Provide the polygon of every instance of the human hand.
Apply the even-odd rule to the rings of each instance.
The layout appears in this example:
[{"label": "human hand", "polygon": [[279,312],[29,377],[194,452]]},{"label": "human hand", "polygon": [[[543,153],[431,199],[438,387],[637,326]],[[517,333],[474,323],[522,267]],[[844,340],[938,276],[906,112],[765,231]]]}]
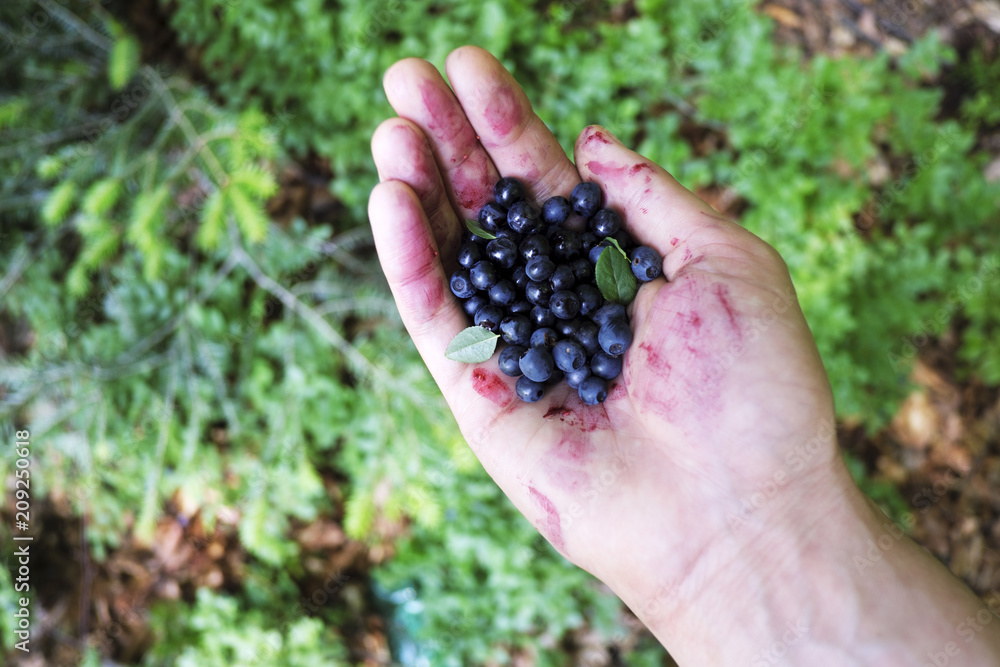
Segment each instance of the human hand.
[{"label": "human hand", "polygon": [[[588,126],[576,140],[574,164],[531,108],[522,90],[498,61],[481,49],[465,46],[449,55],[446,69],[455,94],[431,65],[415,58],[399,62],[386,73],[383,86],[399,117],[383,122],[371,142],[381,182],[372,192],[369,211],[380,260],[405,324],[477,457],[510,499],[559,551],[609,584],[674,649],[694,623],[687,610],[731,603],[732,586],[747,577],[756,582],[779,576],[784,554],[829,513],[863,505],[837,457],[830,386],[783,261],[766,243],[720,215],[655,164],[626,148],[604,129]],[[664,278],[642,286],[629,310],[635,336],[620,377],[604,404],[586,407],[565,384],[550,389],[539,404],[520,403],[513,392],[513,380],[498,373],[495,360],[472,367],[445,359],[445,346],[469,322],[447,287],[466,218],[475,218],[500,175],[519,177],[536,203],[569,191],[583,179],[601,185],[606,205],[619,211],[631,236],[664,255]]]}]

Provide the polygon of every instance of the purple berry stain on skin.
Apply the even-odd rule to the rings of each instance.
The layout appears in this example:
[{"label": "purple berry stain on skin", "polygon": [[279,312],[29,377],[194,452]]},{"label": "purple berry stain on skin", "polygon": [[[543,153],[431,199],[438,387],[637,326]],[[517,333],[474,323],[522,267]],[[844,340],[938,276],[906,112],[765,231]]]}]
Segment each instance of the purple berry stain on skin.
[{"label": "purple berry stain on skin", "polygon": [[[644,171],[648,171],[650,174],[654,173],[653,167],[646,163],[637,163],[629,167],[623,165],[619,166],[606,164],[599,161],[590,161],[586,163],[586,168],[596,175],[605,178],[614,183],[621,188],[625,187],[633,177],[634,178]],[[644,181],[645,185],[651,183],[651,176],[647,174]]]},{"label": "purple berry stain on skin", "polygon": [[424,81],[419,86],[422,102],[428,113],[428,118],[433,120],[428,121],[428,128],[436,138],[450,141],[455,139],[465,128],[470,134],[473,130],[465,121],[464,117],[456,100],[452,99],[449,92],[430,81]]},{"label": "purple berry stain on skin", "polygon": [[452,184],[457,203],[468,211],[476,211],[491,198],[493,183],[496,179],[482,149],[474,150],[479,144],[479,140],[457,102],[448,91],[426,80],[419,85],[422,102],[428,114],[427,128],[436,140],[466,152],[461,162],[454,165],[446,177]]},{"label": "purple berry stain on skin", "polygon": [[569,427],[577,429],[582,432],[592,432],[596,430],[609,430],[611,426],[606,410],[597,406],[586,406],[581,403],[578,409],[564,405],[553,406],[542,417],[547,420],[558,419]]},{"label": "purple berry stain on skin", "polygon": [[498,139],[503,139],[516,127],[522,122],[522,110],[516,98],[514,91],[507,86],[503,86],[493,92],[491,100],[484,109],[484,116],[492,131],[496,134]]},{"label": "purple berry stain on skin", "polygon": [[473,372],[473,387],[477,394],[489,400],[501,408],[507,407],[513,401],[513,394],[510,388],[497,374],[482,368],[476,368]]},{"label": "purple berry stain on skin", "polygon": [[545,477],[553,486],[571,494],[580,492],[590,484],[591,476],[587,469],[587,462],[591,459],[595,447],[588,442],[567,435],[563,437],[555,447],[547,451],[539,465],[545,472]]},{"label": "purple berry stain on skin", "polygon": [[613,142],[600,130],[594,130],[587,138],[584,142],[584,147],[589,147],[593,143],[598,143],[606,145],[611,145]]},{"label": "purple berry stain on skin", "polygon": [[540,532],[548,539],[557,550],[564,552],[565,546],[561,528],[561,519],[553,503],[543,494],[533,487],[529,487],[529,493],[532,500],[544,513],[544,516],[537,527]]},{"label": "purple berry stain on skin", "polygon": [[660,294],[652,308],[669,323],[662,336],[642,341],[638,347],[638,366],[650,370],[646,378],[626,376],[627,381],[641,383],[633,386],[639,402],[651,412],[674,424],[692,426],[708,423],[717,416],[722,408],[720,385],[729,368],[719,362],[719,351],[725,351],[736,341],[742,338],[739,316],[726,285],[716,284],[707,285],[704,278],[685,273]]},{"label": "purple berry stain on skin", "polygon": [[718,298],[724,308],[729,320],[730,324],[735,332],[742,338],[742,333],[737,322],[735,311],[730,301],[728,287],[721,284],[717,284],[713,286],[713,292]]}]

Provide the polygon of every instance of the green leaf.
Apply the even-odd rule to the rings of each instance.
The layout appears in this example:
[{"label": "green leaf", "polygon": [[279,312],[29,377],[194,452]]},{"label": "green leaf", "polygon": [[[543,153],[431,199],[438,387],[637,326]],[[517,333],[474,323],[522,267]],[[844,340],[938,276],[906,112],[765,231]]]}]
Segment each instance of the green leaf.
[{"label": "green leaf", "polygon": [[611,237],[606,237],[608,238],[603,239],[608,242],[624,257],[628,259],[627,253],[622,249],[617,240]]},{"label": "green leaf", "polygon": [[139,45],[132,36],[123,36],[116,39],[108,61],[108,75],[110,84],[114,90],[121,90],[132,77],[138,67],[140,52]]},{"label": "green leaf", "polygon": [[100,216],[107,212],[116,202],[121,192],[121,182],[115,179],[102,179],[93,184],[87,191],[83,198],[81,208],[86,213],[95,216]]},{"label": "green leaf", "polygon": [[482,228],[477,220],[471,219],[466,219],[466,226],[472,233],[482,238],[490,240],[496,239],[497,237]]},{"label": "green leaf", "polygon": [[244,167],[233,173],[231,178],[232,184],[244,187],[252,196],[266,199],[272,196],[277,190],[277,186],[272,175],[268,172],[253,166]]},{"label": "green leaf", "polygon": [[237,225],[249,243],[253,243],[261,241],[266,237],[268,229],[268,220],[261,206],[255,203],[245,190],[243,186],[234,182],[227,190],[230,202],[232,203]]},{"label": "green leaf", "polygon": [[72,204],[77,192],[76,186],[74,182],[68,180],[63,182],[51,191],[41,210],[41,215],[43,220],[47,225],[52,226],[60,224],[65,218]]},{"label": "green leaf", "polygon": [[196,235],[198,246],[205,250],[212,250],[219,244],[224,235],[226,200],[226,190],[217,190],[209,196],[204,205],[201,216],[201,224]]},{"label": "green leaf", "polygon": [[465,363],[478,363],[483,362],[491,358],[496,348],[500,334],[493,333],[481,326],[473,326],[465,329],[453,338],[447,347],[445,353],[446,358]]},{"label": "green leaf", "polygon": [[54,156],[45,156],[39,160],[36,166],[36,174],[43,179],[54,179],[63,169],[65,165],[62,158]]},{"label": "green leaf", "polygon": [[595,268],[595,276],[599,289],[606,300],[624,305],[630,303],[634,298],[637,291],[637,280],[632,272],[628,258],[618,245],[612,238],[612,246],[605,251],[601,253]]},{"label": "green leaf", "polygon": [[146,240],[153,240],[163,223],[166,205],[170,192],[166,184],[161,184],[151,192],[143,192],[135,199],[128,231],[129,239],[139,246],[144,246]]}]

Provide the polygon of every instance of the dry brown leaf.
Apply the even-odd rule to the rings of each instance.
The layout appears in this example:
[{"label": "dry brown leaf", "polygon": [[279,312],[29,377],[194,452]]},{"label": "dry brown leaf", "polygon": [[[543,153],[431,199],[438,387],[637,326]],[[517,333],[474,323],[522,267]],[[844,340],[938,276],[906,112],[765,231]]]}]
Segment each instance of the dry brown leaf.
[{"label": "dry brown leaf", "polygon": [[1000,2],[993,0],[984,0],[977,2],[971,2],[971,9],[976,18],[982,22],[993,31],[1000,34]]},{"label": "dry brown leaf", "polygon": [[800,17],[793,11],[785,7],[769,4],[763,7],[764,13],[788,28],[797,29],[801,28],[802,23]]}]

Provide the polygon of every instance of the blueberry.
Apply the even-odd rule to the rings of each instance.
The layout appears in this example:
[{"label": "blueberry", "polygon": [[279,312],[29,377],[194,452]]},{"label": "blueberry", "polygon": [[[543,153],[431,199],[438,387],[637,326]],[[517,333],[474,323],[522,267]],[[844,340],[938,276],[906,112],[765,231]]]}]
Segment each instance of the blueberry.
[{"label": "blueberry", "polygon": [[588,259],[592,264],[596,265],[602,252],[611,244],[602,241],[596,245],[591,248],[588,254]]},{"label": "blueberry", "polygon": [[582,242],[579,235],[572,230],[566,229],[558,229],[552,236],[551,240],[552,246],[552,255],[558,259],[567,260],[571,260],[581,255],[582,250]]},{"label": "blueberry", "polygon": [[623,320],[627,319],[626,312],[624,306],[614,303],[609,303],[600,308],[591,318],[594,322],[600,326],[613,319],[619,319]]},{"label": "blueberry", "polygon": [[486,248],[488,258],[501,268],[505,269],[509,269],[513,267],[517,258],[517,245],[513,240],[506,238],[498,238],[489,242]]},{"label": "blueberry", "polygon": [[508,280],[501,280],[489,289],[489,297],[492,302],[501,306],[509,306],[514,303],[517,295],[517,291],[514,283]]},{"label": "blueberry", "polygon": [[568,385],[572,388],[577,389],[582,381],[591,375],[590,369],[586,364],[579,369],[565,373],[565,379]]},{"label": "blueberry", "polygon": [[537,206],[527,201],[518,201],[509,209],[507,219],[508,224],[512,230],[521,234],[533,234],[542,230],[542,223],[540,219],[540,212]]},{"label": "blueberry", "polygon": [[658,252],[649,246],[640,246],[632,250],[631,255],[631,266],[633,273],[638,280],[642,282],[648,282],[658,277],[662,274],[662,259]]},{"label": "blueberry", "polygon": [[550,278],[550,283],[554,291],[567,290],[572,289],[576,283],[576,279],[572,269],[569,265],[558,265]]},{"label": "blueberry", "polygon": [[490,303],[489,299],[486,295],[480,294],[475,294],[463,302],[463,309],[469,317],[474,317],[480,308]]},{"label": "blueberry", "polygon": [[573,272],[577,284],[589,282],[594,278],[594,265],[590,263],[589,259],[584,257],[580,257],[569,262],[569,266]]},{"label": "blueberry", "polygon": [[515,302],[508,307],[508,313],[513,314],[530,315],[530,313],[534,307],[531,303],[523,299]]},{"label": "blueberry", "polygon": [[578,317],[566,320],[560,319],[556,320],[554,327],[561,337],[568,338],[573,338],[585,321]]},{"label": "blueberry", "polygon": [[507,215],[507,209],[496,202],[491,201],[484,205],[479,211],[478,220],[481,227],[486,231],[496,235],[499,229],[505,226]]},{"label": "blueberry", "polygon": [[504,318],[500,323],[500,330],[503,340],[510,344],[520,346],[528,346],[531,338],[532,329],[528,316],[515,314]]},{"label": "blueberry", "polygon": [[614,379],[622,372],[623,360],[621,356],[617,357],[613,357],[602,351],[598,351],[592,357],[590,363],[590,368],[593,375],[608,380]]},{"label": "blueberry", "polygon": [[542,218],[545,223],[549,225],[560,225],[566,221],[572,212],[572,209],[567,199],[561,196],[554,196],[545,201],[542,208]]},{"label": "blueberry", "polygon": [[589,316],[597,312],[604,304],[604,299],[599,289],[590,283],[578,284],[574,290],[580,301],[580,315]]},{"label": "blueberry", "polygon": [[587,255],[593,247],[600,241],[594,233],[588,231],[581,234],[580,237],[582,248],[582,252]]},{"label": "blueberry", "polygon": [[544,395],[545,390],[543,384],[529,379],[524,376],[518,378],[515,386],[515,390],[518,396],[522,401],[532,403],[539,401]]},{"label": "blueberry", "polygon": [[481,326],[495,333],[498,333],[500,323],[504,317],[503,309],[493,304],[487,304],[477,311],[474,317],[474,325]]},{"label": "blueberry", "polygon": [[519,361],[519,365],[521,370],[525,377],[536,382],[545,382],[550,378],[555,368],[555,363],[551,355],[548,350],[542,347],[529,348]]},{"label": "blueberry", "polygon": [[542,282],[549,279],[552,275],[556,268],[554,262],[546,256],[539,256],[533,258],[528,261],[525,267],[525,272],[530,280]]},{"label": "blueberry", "polygon": [[562,340],[557,343],[552,351],[552,355],[557,368],[565,372],[570,372],[583,367],[586,362],[586,352],[580,344],[572,340]]},{"label": "blueberry", "polygon": [[476,289],[483,290],[488,290],[498,283],[500,279],[498,269],[490,260],[482,260],[472,267],[469,273],[471,282]]},{"label": "blueberry", "polygon": [[537,256],[547,256],[550,252],[550,245],[548,240],[543,235],[535,234],[524,239],[519,246],[519,250],[522,257],[526,262]]},{"label": "blueberry", "polygon": [[475,287],[471,280],[470,272],[463,269],[461,269],[452,274],[450,281],[450,288],[454,295],[459,298],[467,298],[472,297],[475,293]]},{"label": "blueberry", "polygon": [[622,250],[628,253],[630,249],[634,247],[635,244],[632,238],[625,229],[621,229],[610,238],[614,238],[618,243]]},{"label": "blueberry", "polygon": [[505,348],[500,352],[498,363],[501,372],[510,377],[516,377],[522,375],[519,365],[520,356],[526,352],[526,348],[519,346],[513,345]]},{"label": "blueberry", "polygon": [[531,309],[530,318],[535,327],[538,328],[552,327],[556,321],[555,317],[547,307],[535,306]]},{"label": "blueberry", "polygon": [[519,294],[524,294],[524,286],[528,284],[528,275],[524,271],[524,267],[519,265],[515,265],[514,270],[510,272],[510,280],[517,289]]},{"label": "blueberry", "polygon": [[514,243],[516,247],[523,239],[523,235],[513,230],[506,226],[503,226],[496,234],[497,238],[508,239]]},{"label": "blueberry", "polygon": [[470,269],[478,262],[483,259],[483,246],[472,243],[465,243],[460,248],[458,256],[458,262],[463,268]]},{"label": "blueberry", "polygon": [[549,327],[543,327],[535,330],[531,335],[529,347],[544,347],[548,349],[552,349],[558,341],[559,337],[556,331]]},{"label": "blueberry", "polygon": [[571,337],[583,346],[588,355],[592,355],[600,351],[600,347],[598,339],[599,327],[594,322],[583,320]]},{"label": "blueberry", "polygon": [[484,248],[488,242],[488,240],[475,234],[467,230],[462,234],[462,238],[461,240],[463,244],[470,244],[477,245]]},{"label": "blueberry", "polygon": [[581,401],[588,405],[596,405],[604,402],[607,397],[607,388],[605,380],[592,375],[582,381],[578,387],[578,393]]},{"label": "blueberry", "polygon": [[615,357],[622,355],[631,344],[633,337],[632,332],[627,322],[622,319],[612,319],[602,324],[600,328],[598,338],[601,348],[609,355]]},{"label": "blueberry", "polygon": [[580,301],[575,292],[567,289],[554,292],[550,298],[549,308],[556,317],[560,319],[567,320],[575,318],[579,314],[580,308]]},{"label": "blueberry", "polygon": [[600,208],[602,201],[602,194],[600,188],[597,184],[589,182],[584,182],[575,186],[571,193],[569,201],[573,208],[577,213],[585,218],[590,218]]},{"label": "blueberry", "polygon": [[503,177],[495,184],[494,191],[494,195],[497,202],[503,206],[510,208],[516,203],[522,201],[525,197],[525,189],[522,183],[518,179],[511,177]]},{"label": "blueberry", "polygon": [[552,288],[548,281],[530,281],[525,288],[525,295],[528,301],[537,306],[548,308],[550,299],[553,292]]},{"label": "blueberry", "polygon": [[618,213],[611,209],[600,209],[590,220],[590,228],[597,237],[604,238],[615,235],[621,228],[621,219]]},{"label": "blueberry", "polygon": [[553,372],[549,379],[544,383],[547,385],[555,385],[563,381],[565,377],[565,373],[556,367]]}]

